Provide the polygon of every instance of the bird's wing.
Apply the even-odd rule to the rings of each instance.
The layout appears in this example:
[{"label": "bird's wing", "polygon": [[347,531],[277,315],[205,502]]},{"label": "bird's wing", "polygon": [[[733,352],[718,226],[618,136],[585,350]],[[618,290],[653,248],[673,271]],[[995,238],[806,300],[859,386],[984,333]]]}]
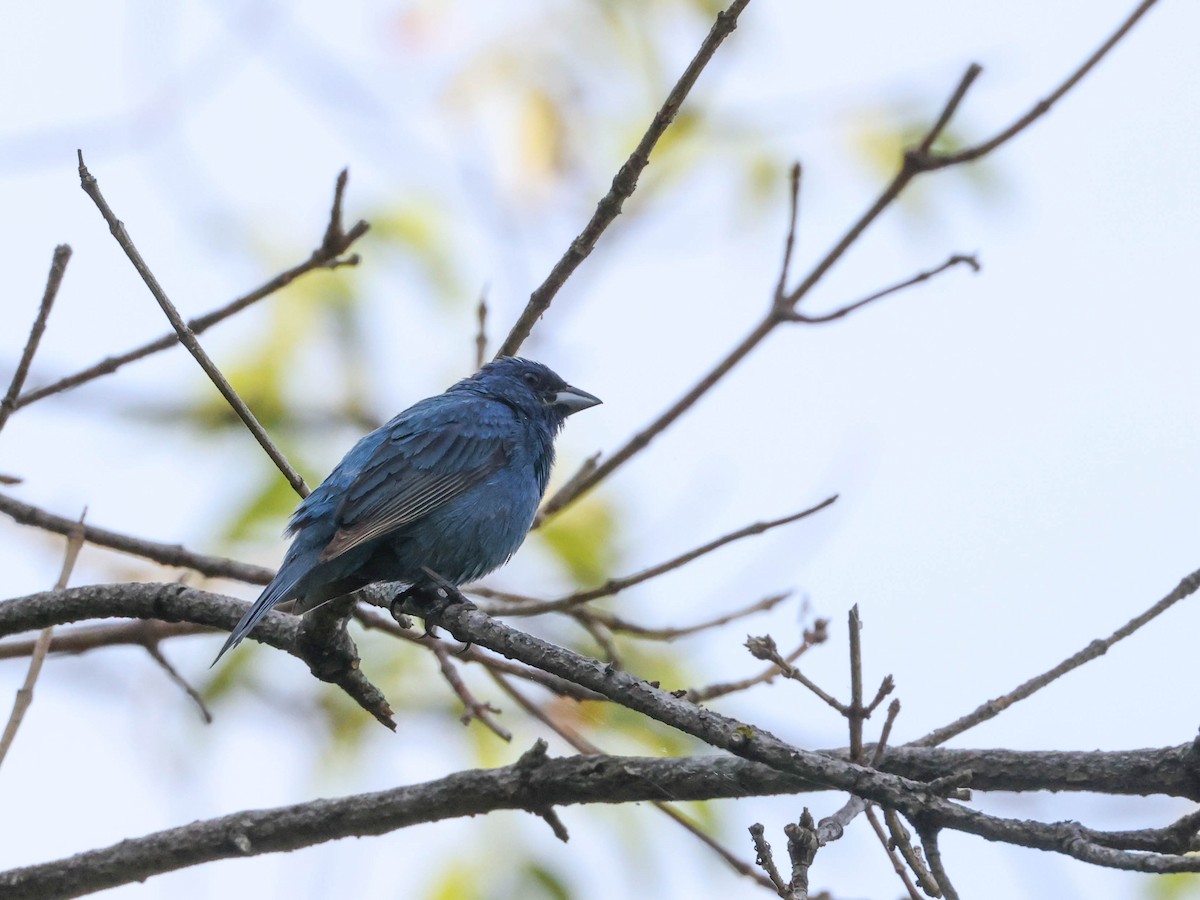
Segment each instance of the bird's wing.
[{"label": "bird's wing", "polygon": [[509,460],[505,408],[496,411],[490,402],[482,409],[453,404],[416,408],[388,423],[389,435],[346,486],[335,513],[336,531],[319,556],[323,563],[351,549],[408,525],[479,483],[506,464]]}]

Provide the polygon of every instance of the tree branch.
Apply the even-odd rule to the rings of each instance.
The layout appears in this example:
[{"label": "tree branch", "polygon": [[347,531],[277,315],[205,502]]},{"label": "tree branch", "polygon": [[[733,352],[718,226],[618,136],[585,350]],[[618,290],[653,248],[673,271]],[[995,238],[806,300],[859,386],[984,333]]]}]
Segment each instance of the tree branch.
[{"label": "tree branch", "polygon": [[111,232],[164,312],[183,344],[276,466],[301,497],[308,496],[309,489],[303,479],[274,444],[264,429],[203,348],[174,305],[167,296],[132,241],[123,223],[116,216],[99,190],[98,183],[85,166],[81,151],[78,151],[78,165],[82,188],[93,201],[109,226]]},{"label": "tree branch", "polygon": [[[245,602],[176,584],[135,583],[98,585],[46,592],[0,602],[0,637],[44,627],[97,618],[125,617],[191,623],[231,631],[246,610]],[[391,708],[379,690],[361,673],[356,647],[344,630],[321,635],[321,642],[305,627],[303,618],[272,611],[256,627],[251,638],[291,654],[307,664],[315,678],[340,686],[350,697],[383,724],[395,731]]]},{"label": "tree branch", "polygon": [[[369,230],[368,223],[359,219],[348,231],[343,230],[342,207],[349,171],[343,170],[337,179],[333,204],[321,245],[303,262],[284,271],[252,291],[210,312],[187,321],[186,325],[193,335],[199,335],[211,327],[277,292],[310,271],[358,265],[358,255],[342,256],[350,246]],[[14,404],[17,409],[112,373],[127,364],[176,346],[180,340],[178,333],[173,331],[158,339],[116,356],[109,357],[83,370],[38,389],[29,391],[19,396]]]},{"label": "tree branch", "polygon": [[[135,537],[85,524],[83,530],[85,542],[150,560],[166,566],[190,569],[210,577],[226,578],[251,584],[263,585],[268,584],[275,573],[271,569],[223,557],[196,553],[176,544],[166,544]],[[53,514],[0,493],[0,513],[8,516],[19,524],[33,526],[56,534],[70,535],[79,524],[75,521]]]},{"label": "tree branch", "polygon": [[[983,70],[973,63],[964,74],[933,124],[918,145],[904,154],[897,173],[867,210],[854,221],[843,235],[792,291],[777,287],[768,313],[741,341],[685,394],[617,450],[594,466],[585,476],[575,478],[546,501],[540,513],[542,519],[549,517],[592,488],[639,452],[689,409],[783,322],[797,319],[796,308],[869,227],[901,194],[918,175],[964,163],[981,157],[1035,121],[1050,107],[1042,100],[1005,133],[977,148],[969,155],[938,155],[931,150],[964,98],[970,86]],[[1156,0],[1147,0],[1093,56],[1051,96],[1051,103],[1077,85],[1084,75],[1126,34],[1141,15]],[[790,257],[790,247],[794,240],[795,224],[790,222],[785,241],[785,266]],[[885,293],[893,293],[900,285]]]},{"label": "tree branch", "polygon": [[636,190],[638,177],[649,162],[650,153],[674,119],[686,97],[720,45],[736,28],[738,18],[750,0],[734,0],[726,10],[719,13],[707,37],[654,117],[649,127],[630,156],[617,172],[608,193],[600,200],[592,217],[540,286],[533,291],[527,304],[497,352],[497,357],[515,355],[539,318],[545,313],[559,290],[575,270],[590,254],[599,238],[620,213],[624,202]]},{"label": "tree branch", "polygon": [[65,273],[65,269],[72,252],[67,244],[56,246],[52,259],[52,263],[40,306],[7,392],[0,401],[0,430],[2,430],[8,419],[18,406],[17,399],[23,386],[33,359],[45,329],[48,318]]}]

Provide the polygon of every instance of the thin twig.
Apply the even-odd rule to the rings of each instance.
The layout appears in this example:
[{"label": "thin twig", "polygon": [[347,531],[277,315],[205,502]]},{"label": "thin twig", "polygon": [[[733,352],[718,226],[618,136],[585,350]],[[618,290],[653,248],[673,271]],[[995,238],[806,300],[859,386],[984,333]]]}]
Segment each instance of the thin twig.
[{"label": "thin twig", "polygon": [[[179,545],[156,542],[92,526],[84,525],[84,542],[150,560],[166,566],[188,568],[207,576],[225,578],[252,584],[264,585],[269,583],[274,573],[271,569],[227,558],[193,552]],[[0,512],[18,523],[69,536],[78,523],[0,493]]]},{"label": "thin twig", "polygon": [[746,606],[725,614],[690,625],[673,627],[651,627],[628,621],[612,614],[595,609],[588,609],[588,616],[612,630],[633,638],[660,641],[669,641],[707,631],[773,608],[791,596],[790,590],[768,596]]},{"label": "thin twig", "polygon": [[931,162],[931,168],[943,168],[975,160],[991,152],[1022,132],[1044,115],[1094,67],[1132,28],[1145,13],[1155,4],[1158,0],[1143,0],[1104,43],[1092,54],[1049,95],[1037,103],[1026,113],[991,139],[957,152],[937,156]]},{"label": "thin twig", "polygon": [[958,893],[951,883],[945,870],[940,851],[938,840],[938,832],[934,829],[917,829],[922,841],[925,856],[932,874],[943,896],[948,900],[960,900]]},{"label": "thin twig", "polygon": [[[756,675],[730,682],[717,682],[702,687],[689,689],[685,695],[691,702],[700,703],[731,694],[744,691],[761,683],[769,683],[782,674],[778,666],[772,664]],[[801,644],[783,658],[790,664],[814,645],[824,643],[827,639],[828,620],[818,619],[813,622],[813,628],[805,630]]]},{"label": "thin twig", "polygon": [[1025,682],[1001,697],[986,702],[967,715],[912,742],[911,746],[930,747],[937,746],[975,726],[996,716],[1013,704],[1027,698],[1069,672],[1106,653],[1113,645],[1134,633],[1178,602],[1200,589],[1200,569],[1183,578],[1175,589],[1154,605],[1119,628],[1106,638],[1093,641],[1081,650],[1047,671]]},{"label": "thin twig", "polygon": [[47,321],[65,273],[65,269],[72,252],[70,245],[62,244],[55,248],[49,273],[41,302],[25,346],[7,391],[0,401],[0,430],[2,430],[8,419],[17,407],[17,399],[23,386],[33,359],[45,329]]},{"label": "thin twig", "polygon": [[893,869],[904,885],[910,900],[923,900],[922,894],[910,878],[908,870],[875,813],[874,806],[868,805],[865,814],[892,865]]},{"label": "thin twig", "polygon": [[994,139],[962,153],[939,155],[931,151],[967,92],[982,70],[974,63],[968,68],[931,127],[916,147],[904,154],[899,170],[868,209],[855,220],[843,235],[794,289],[781,300],[776,299],[765,317],[721,360],[686,393],[602,462],[588,475],[557,491],[543,506],[539,519],[548,518],[591,489],[649,444],[702,397],[783,322],[789,320],[799,304],[872,224],[901,194],[918,175],[977,159],[1027,128],[1088,73],[1130,29],[1155,0],[1146,0],[1094,54],[1046,100],[1041,101]]},{"label": "thin twig", "polygon": [[911,842],[911,836],[895,810],[884,808],[884,815],[893,845],[898,849],[917,879],[917,884],[928,896],[937,898],[943,896],[940,887],[921,856],[920,849],[913,846]]},{"label": "thin twig", "polygon": [[809,324],[822,324],[836,321],[870,304],[928,280],[956,266],[965,265],[977,273],[981,270],[981,266],[974,254],[955,254],[940,265],[921,272],[916,275],[824,314],[810,315],[790,308],[780,315],[787,321]]},{"label": "thin twig", "polygon": [[775,293],[776,303],[783,303],[787,292],[787,283],[791,262],[793,257],[796,237],[802,169],[799,162],[795,162],[790,170],[789,187],[789,215],[785,241],[783,258]]},{"label": "thin twig", "polygon": [[[307,273],[322,269],[332,270],[346,266],[356,266],[361,261],[358,255],[343,256],[346,250],[369,230],[368,224],[360,219],[347,231],[343,230],[341,214],[348,173],[344,169],[336,181],[333,205],[321,245],[312,252],[308,259],[282,272],[255,289],[207,313],[188,320],[186,324],[192,334],[198,336],[206,330],[279,291]],[[85,369],[40,388],[26,392],[16,400],[15,407],[20,408],[112,373],[127,364],[176,346],[180,341],[178,333],[173,331],[155,340],[118,355],[108,357]]]},{"label": "thin twig", "polygon": [[565,609],[612,595],[681,567],[730,543],[752,536],[759,535],[775,528],[798,521],[814,514],[833,504],[839,497],[835,494],[815,505],[799,512],[773,520],[757,522],[727,534],[664,562],[627,576],[610,579],[598,587],[581,590],[554,600],[507,606],[498,611],[507,616],[536,615]]},{"label": "thin twig", "polygon": [[866,713],[863,704],[863,688],[861,642],[861,624],[857,603],[851,609],[848,615],[849,646],[851,685],[851,701],[847,712],[851,757],[855,762],[864,762],[863,753],[863,724]]},{"label": "thin twig", "polygon": [[[0,737],[0,765],[5,758],[27,711],[32,702],[34,689],[47,654],[53,633],[53,625],[41,629],[32,653],[25,681],[16,694],[13,708],[3,733]],[[66,587],[83,543],[82,530],[86,508],[77,523],[75,532],[68,537],[61,570],[54,589],[61,590]]]},{"label": "thin twig", "polygon": [[97,180],[91,175],[83,161],[82,152],[78,151],[79,171],[82,188],[92,200],[108,224],[111,232],[166,315],[184,345],[296,492],[304,498],[310,492],[303,478],[289,463],[201,345],[160,285],[132,241],[123,223],[117,218],[100,191]]},{"label": "thin twig", "polygon": [[450,652],[442,641],[434,638],[422,642],[432,651],[438,662],[441,673],[463,705],[464,711],[460,718],[463,725],[467,725],[475,719],[507,743],[512,741],[512,733],[493,718],[500,710],[488,703],[479,701],[463,681],[450,657]]},{"label": "thin twig", "polygon": [[716,20],[701,46],[655,115],[649,127],[627,160],[615,175],[610,190],[599,202],[593,216],[553,268],[543,283],[533,291],[527,304],[497,352],[497,357],[515,355],[537,321],[547,310],[558,291],[575,270],[591,252],[602,234],[621,212],[623,204],[634,192],[639,176],[648,163],[651,152],[677,114],[680,107],[698,78],[720,45],[737,26],[737,19],[750,0],[734,0],[725,11],[718,13]]},{"label": "thin twig", "polygon": [[164,655],[157,643],[145,644],[148,653],[174,682],[190,697],[197,706],[205,724],[212,724],[213,717],[203,697],[175,668]]},{"label": "thin twig", "polygon": [[[798,682],[807,688],[820,699],[840,714],[848,718],[851,714],[851,708],[831,695],[802,673],[780,654],[773,638],[769,634],[755,637],[748,637],[744,645],[755,658],[772,662],[784,677]],[[853,761],[860,762],[859,758]]]},{"label": "thin twig", "polygon": [[[98,625],[56,630],[48,648],[49,655],[64,654],[78,655],[100,648],[116,646],[132,646],[149,647],[169,638],[214,633],[214,629],[189,623],[171,623],[155,620],[137,620],[113,625]],[[0,659],[22,658],[32,655],[36,646],[36,639],[0,642]]]},{"label": "thin twig", "polygon": [[770,885],[782,900],[792,900],[795,896],[790,884],[784,881],[775,864],[770,844],[765,838],[765,829],[761,823],[754,823],[749,829],[756,855],[756,862],[766,873]]},{"label": "thin twig", "polygon": [[871,763],[872,768],[878,768],[884,756],[894,723],[901,709],[901,702],[895,698],[889,705],[884,725],[881,730],[879,740],[874,749],[873,756]]},{"label": "thin twig", "polygon": [[477,331],[475,339],[475,369],[482,368],[486,360],[487,342],[486,328],[488,311],[487,298],[488,289],[486,285],[481,292],[477,305]]}]

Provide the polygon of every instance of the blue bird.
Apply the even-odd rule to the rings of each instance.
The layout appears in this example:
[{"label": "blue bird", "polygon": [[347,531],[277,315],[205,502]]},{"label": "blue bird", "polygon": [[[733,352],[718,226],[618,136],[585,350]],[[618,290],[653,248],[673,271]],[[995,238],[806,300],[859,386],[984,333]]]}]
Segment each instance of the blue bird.
[{"label": "blue bird", "polygon": [[239,643],[275,605],[295,598],[298,614],[375,582],[431,583],[426,568],[454,585],[471,582],[505,563],[522,544],[546,488],[554,458],[554,439],[569,415],[601,403],[597,397],[571,386],[543,364],[508,356],[492,362],[438,396],[422,400],[358,441],[332,472],[295,510],[286,533],[295,537],[277,574],[236,626],[213,662]]}]

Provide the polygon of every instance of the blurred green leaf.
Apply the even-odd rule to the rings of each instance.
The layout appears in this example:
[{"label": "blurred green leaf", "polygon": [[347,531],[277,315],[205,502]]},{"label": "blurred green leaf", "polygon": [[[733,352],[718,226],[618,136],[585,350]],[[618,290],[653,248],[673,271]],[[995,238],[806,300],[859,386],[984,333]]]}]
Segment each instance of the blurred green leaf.
[{"label": "blurred green leaf", "polygon": [[535,533],[539,541],[545,545],[578,585],[587,586],[601,583],[607,578],[616,561],[615,537],[617,528],[616,513],[612,505],[601,496],[590,494],[559,515],[551,519]]},{"label": "blurred green leaf", "polygon": [[259,466],[263,471],[262,488],[234,511],[223,531],[221,537],[224,542],[233,543],[259,539],[265,535],[282,533],[285,524],[301,499],[292,487],[274,467],[267,468],[268,463],[263,463]]},{"label": "blurred green leaf", "polygon": [[546,898],[546,900],[570,900],[572,895],[568,885],[562,877],[547,867],[534,861],[530,861],[523,867],[519,884],[515,885],[515,889],[504,896],[513,900],[521,900],[539,898]]}]

